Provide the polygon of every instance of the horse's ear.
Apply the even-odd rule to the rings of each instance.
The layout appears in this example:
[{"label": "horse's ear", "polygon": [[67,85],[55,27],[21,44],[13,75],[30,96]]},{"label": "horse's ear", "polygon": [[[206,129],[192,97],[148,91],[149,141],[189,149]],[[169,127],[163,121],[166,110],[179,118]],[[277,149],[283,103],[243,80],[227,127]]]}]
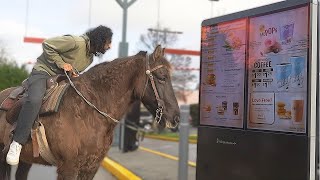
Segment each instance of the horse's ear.
[{"label": "horse's ear", "polygon": [[154,51],[153,54],[154,59],[157,60],[161,57],[162,57],[164,52],[162,51],[165,50],[161,48],[161,45],[158,45]]},{"label": "horse's ear", "polygon": [[165,48],[163,48],[162,51],[162,57],[164,57],[165,52]]}]

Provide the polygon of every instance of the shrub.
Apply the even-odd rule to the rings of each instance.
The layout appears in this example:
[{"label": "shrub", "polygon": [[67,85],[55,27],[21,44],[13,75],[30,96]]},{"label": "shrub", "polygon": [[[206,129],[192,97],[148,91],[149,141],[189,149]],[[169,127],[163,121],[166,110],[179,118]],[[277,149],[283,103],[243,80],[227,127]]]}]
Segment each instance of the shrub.
[{"label": "shrub", "polygon": [[197,126],[199,123],[199,104],[191,104],[190,107],[190,114],[192,118],[191,125],[193,126]]}]

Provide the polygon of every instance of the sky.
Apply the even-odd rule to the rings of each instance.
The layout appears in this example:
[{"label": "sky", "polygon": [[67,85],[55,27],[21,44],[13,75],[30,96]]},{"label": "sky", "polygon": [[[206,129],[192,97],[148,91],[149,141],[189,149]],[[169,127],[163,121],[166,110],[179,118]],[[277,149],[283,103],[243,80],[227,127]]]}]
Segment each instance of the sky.
[{"label": "sky", "polygon": [[[24,36],[46,38],[67,34],[80,35],[90,28],[100,25],[105,25],[111,28],[114,34],[113,37],[112,48],[100,59],[95,59],[94,64],[105,61],[109,61],[118,57],[118,47],[122,37],[122,20],[123,10],[115,0],[29,0],[0,0],[0,46],[5,48],[9,56],[11,57],[20,65],[29,61],[34,61],[42,52],[41,44],[25,43],[23,41]],[[139,51],[139,38],[141,34],[146,34],[148,28],[155,28],[159,21],[162,28],[167,28],[173,31],[179,31],[184,32],[178,36],[178,40],[174,47],[166,47],[170,48],[194,50],[200,51],[200,37],[201,23],[203,20],[277,2],[282,0],[221,0],[217,2],[213,2],[208,0],[137,0],[128,8],[127,33],[127,41],[129,44],[129,55],[133,55]],[[200,57],[193,57],[191,66],[195,68],[199,68]]]}]

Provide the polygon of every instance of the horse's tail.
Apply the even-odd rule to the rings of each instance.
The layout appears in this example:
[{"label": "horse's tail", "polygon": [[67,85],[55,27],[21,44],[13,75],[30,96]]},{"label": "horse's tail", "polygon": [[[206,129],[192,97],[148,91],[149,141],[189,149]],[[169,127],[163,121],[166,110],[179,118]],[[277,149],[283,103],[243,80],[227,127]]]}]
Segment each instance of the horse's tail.
[{"label": "horse's tail", "polygon": [[0,162],[0,179],[5,180],[10,180],[11,178],[11,166],[6,162],[5,153],[2,152],[3,148],[4,148],[4,144],[0,144],[0,153],[1,157]]}]

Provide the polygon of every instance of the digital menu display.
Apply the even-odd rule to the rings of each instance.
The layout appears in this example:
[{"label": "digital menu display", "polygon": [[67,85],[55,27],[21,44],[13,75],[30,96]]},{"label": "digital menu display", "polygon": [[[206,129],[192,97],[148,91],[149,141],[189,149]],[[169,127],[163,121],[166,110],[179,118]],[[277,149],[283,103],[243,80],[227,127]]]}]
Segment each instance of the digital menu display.
[{"label": "digital menu display", "polygon": [[280,131],[302,133],[306,132],[307,81],[308,35],[309,30],[308,17],[309,16],[308,7],[302,7],[296,9],[249,19],[249,39],[248,62],[248,87],[249,121],[247,125],[248,128]]},{"label": "digital menu display", "polygon": [[309,31],[309,5],[306,6],[261,16],[250,17],[201,27],[201,70],[200,93],[200,124],[226,127],[230,127],[300,133],[306,133],[307,121],[307,86]]},{"label": "digital menu display", "polygon": [[243,128],[244,94],[245,63],[246,49],[246,36],[247,18],[226,23],[222,23],[212,26],[206,26],[202,27],[201,48],[201,83],[200,87],[201,95],[200,100],[201,102],[200,123],[206,125],[211,125]]}]

